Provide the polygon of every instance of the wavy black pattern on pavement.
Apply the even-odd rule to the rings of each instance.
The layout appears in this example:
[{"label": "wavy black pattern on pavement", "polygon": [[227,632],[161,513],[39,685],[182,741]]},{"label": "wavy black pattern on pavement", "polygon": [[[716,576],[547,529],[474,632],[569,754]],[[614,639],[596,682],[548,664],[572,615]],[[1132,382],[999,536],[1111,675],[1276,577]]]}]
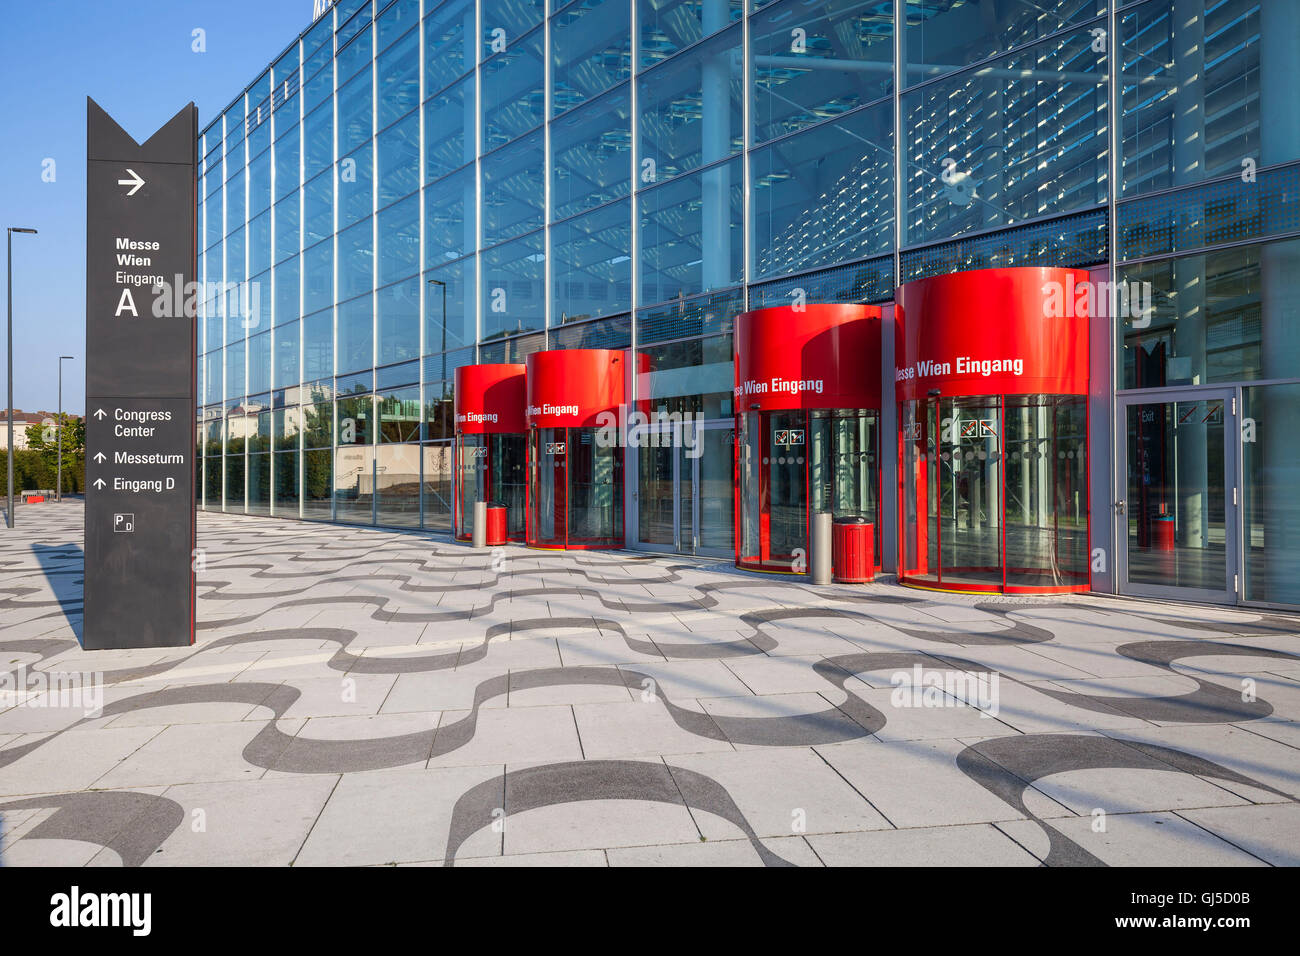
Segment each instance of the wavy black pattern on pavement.
[{"label": "wavy black pattern on pavement", "polygon": [[1057,774],[1093,769],[1174,771],[1255,787],[1292,801],[1288,794],[1208,760],[1178,750],[1131,740],[1091,735],[1039,734],[997,738],[973,744],[959,753],[955,761],[964,774],[1041,827],[1049,840],[1049,853],[1043,861],[1046,866],[1104,866],[1103,861],[1030,811],[1024,800],[1024,791],[1038,780]]},{"label": "wavy black pattern on pavement", "polygon": [[1116,652],[1124,657],[1156,667],[1169,673],[1195,681],[1198,689],[1184,694],[1152,697],[1086,695],[1035,684],[1034,689],[1063,702],[1089,710],[1106,713],[1120,712],[1149,721],[1223,723],[1260,719],[1270,716],[1274,709],[1265,699],[1257,697],[1252,701],[1244,700],[1242,692],[1175,669],[1171,665],[1177,660],[1208,656],[1236,656],[1300,661],[1300,656],[1268,649],[1212,642],[1174,640],[1137,642],[1116,647]]},{"label": "wavy black pattern on pavement", "polygon": [[24,839],[52,839],[81,841],[105,847],[117,853],[125,866],[136,867],[147,861],[184,820],[184,810],[179,804],[162,796],[130,791],[98,791],[91,790],[31,797],[0,802],[0,811],[55,808],[55,812],[24,834]]},{"label": "wavy black pattern on pavement", "polygon": [[505,773],[504,782],[498,777],[469,788],[455,803],[450,824],[444,866],[453,866],[458,850],[472,834],[492,824],[504,809],[507,829],[510,818],[538,808],[598,800],[624,800],[667,803],[714,814],[739,827],[766,867],[783,867],[795,865],[767,848],[725,788],[712,778],[690,770],[658,762],[591,760],[549,764]]},{"label": "wavy black pattern on pavement", "polygon": [[[654,676],[629,668],[585,666],[569,668],[538,668],[490,677],[477,685],[472,706],[463,717],[434,729],[374,738],[343,740],[324,740],[286,734],[276,725],[302,693],[293,685],[251,682],[187,685],[152,689],[105,705],[100,716],[108,719],[128,713],[183,704],[223,702],[262,706],[271,710],[275,718],[262,722],[249,718],[248,723],[257,729],[242,755],[253,766],[289,773],[338,773],[389,768],[428,760],[457,751],[474,738],[482,705],[495,698],[532,688],[586,685],[619,686],[638,693],[655,686],[654,693],[646,698],[646,706],[662,706],[679,728],[702,738],[743,745],[808,746],[857,739],[876,732],[886,722],[883,714],[850,692],[845,705],[810,713],[786,716],[752,717],[713,715],[676,705],[658,688]],[[0,750],[0,767],[8,765],[82,723],[77,723],[37,741]]]}]

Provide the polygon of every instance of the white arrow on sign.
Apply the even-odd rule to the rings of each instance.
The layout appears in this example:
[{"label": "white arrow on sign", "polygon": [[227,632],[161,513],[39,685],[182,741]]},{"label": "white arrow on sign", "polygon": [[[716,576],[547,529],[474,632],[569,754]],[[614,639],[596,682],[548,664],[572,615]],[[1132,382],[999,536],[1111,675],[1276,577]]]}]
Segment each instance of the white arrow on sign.
[{"label": "white arrow on sign", "polygon": [[126,185],[133,187],[127,192],[127,196],[133,196],[145,182],[141,176],[132,169],[126,167],[126,172],[133,178],[129,179],[119,179],[118,185]]},{"label": "white arrow on sign", "polygon": [[95,413],[95,417],[102,420],[106,414],[101,407],[101,409],[97,409]]},{"label": "white arrow on sign", "polygon": [[106,485],[102,478],[97,478],[94,483],[95,487],[101,489]]},{"label": "white arrow on sign", "polygon": [[95,460],[99,463],[102,463],[105,459],[105,457],[101,451],[94,456]]}]

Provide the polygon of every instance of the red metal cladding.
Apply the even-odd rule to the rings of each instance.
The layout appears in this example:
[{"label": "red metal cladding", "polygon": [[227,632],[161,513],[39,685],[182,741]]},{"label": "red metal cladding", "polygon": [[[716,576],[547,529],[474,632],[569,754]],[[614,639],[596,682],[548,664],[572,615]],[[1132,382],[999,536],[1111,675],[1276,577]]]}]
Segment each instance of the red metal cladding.
[{"label": "red metal cladding", "polygon": [[900,287],[895,313],[895,388],[898,401],[922,399],[936,389],[944,396],[1014,394],[1086,394],[1088,390],[1088,321],[1095,308],[1087,270],[1038,267],[1012,267],[945,274],[911,282]]},{"label": "red metal cladding", "polygon": [[487,434],[522,433],[526,430],[525,407],[527,399],[525,379],[525,364],[483,364],[458,367],[454,373],[454,410],[456,431],[460,434]]},{"label": "red metal cladding", "polygon": [[734,391],[736,412],[800,409],[858,408],[875,409],[881,408],[881,308],[854,304],[809,304],[803,308],[784,306],[760,309],[736,316],[734,340]]},{"label": "red metal cladding", "polygon": [[617,414],[625,399],[625,381],[626,353],[622,350],[573,349],[543,351],[527,355],[527,420],[529,425],[543,428],[598,427],[605,424],[596,418],[605,411]]}]

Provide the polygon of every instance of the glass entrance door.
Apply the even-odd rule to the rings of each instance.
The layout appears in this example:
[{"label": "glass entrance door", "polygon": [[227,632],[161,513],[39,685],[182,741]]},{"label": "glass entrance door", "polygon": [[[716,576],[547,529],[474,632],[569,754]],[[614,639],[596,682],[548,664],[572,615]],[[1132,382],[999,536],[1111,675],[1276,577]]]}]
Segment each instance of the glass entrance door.
[{"label": "glass entrance door", "polygon": [[1239,592],[1239,424],[1235,389],[1197,390],[1120,397],[1119,420],[1126,436],[1120,447],[1120,474],[1126,483],[1116,504],[1119,584],[1124,594],[1235,603]]},{"label": "glass entrance door", "polygon": [[728,556],[733,548],[733,460],[734,428],[730,421],[714,421],[696,425],[660,425],[647,428],[638,439],[637,454],[638,483],[636,492],[637,542],[643,549],[674,553]]}]

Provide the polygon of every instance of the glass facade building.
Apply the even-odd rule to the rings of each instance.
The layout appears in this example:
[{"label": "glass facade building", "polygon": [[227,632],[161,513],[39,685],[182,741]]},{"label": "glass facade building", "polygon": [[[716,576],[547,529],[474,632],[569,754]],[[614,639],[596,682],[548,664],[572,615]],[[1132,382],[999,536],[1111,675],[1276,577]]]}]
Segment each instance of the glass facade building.
[{"label": "glass facade building", "polygon": [[[338,0],[200,133],[198,272],[207,289],[198,319],[199,508],[207,510],[452,532],[454,471],[452,380],[463,364],[517,362],[542,349],[629,349],[629,400],[659,411],[701,414],[703,455],[630,456],[621,471],[628,547],[730,556],[734,541],[732,327],[739,312],[797,301],[883,305],[887,323],[900,284],[949,272],[1023,265],[1079,268],[1112,285],[1108,311],[1091,328],[1092,374],[1087,406],[1091,581],[1094,590],[1246,603],[1300,605],[1300,447],[1287,434],[1300,419],[1300,113],[1293,104],[1300,4],[1280,0],[609,0]],[[882,515],[898,514],[900,411],[887,387],[879,428]],[[879,546],[885,570],[897,570],[898,522],[883,518]]]}]

